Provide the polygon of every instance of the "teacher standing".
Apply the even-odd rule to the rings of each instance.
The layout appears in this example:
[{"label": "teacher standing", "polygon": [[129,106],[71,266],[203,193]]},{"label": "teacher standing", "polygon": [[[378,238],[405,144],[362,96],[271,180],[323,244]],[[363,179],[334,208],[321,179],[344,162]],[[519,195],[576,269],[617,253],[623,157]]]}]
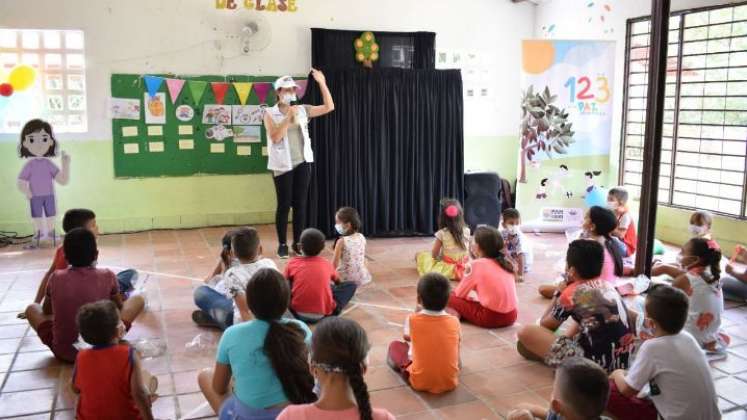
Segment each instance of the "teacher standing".
[{"label": "teacher standing", "polygon": [[319,85],[324,105],[295,105],[297,85],[291,76],[284,76],[276,80],[273,86],[278,98],[276,105],[266,110],[264,117],[264,124],[269,137],[268,148],[268,169],[272,171],[277,199],[276,217],[275,221],[279,244],[277,253],[280,258],[288,258],[287,233],[288,217],[291,206],[293,210],[293,240],[292,249],[297,255],[301,254],[299,247],[300,236],[304,227],[311,173],[311,165],[314,159],[308,129],[308,119],[327,114],[334,110],[334,103],[324,75],[321,71],[311,68],[311,75]]}]

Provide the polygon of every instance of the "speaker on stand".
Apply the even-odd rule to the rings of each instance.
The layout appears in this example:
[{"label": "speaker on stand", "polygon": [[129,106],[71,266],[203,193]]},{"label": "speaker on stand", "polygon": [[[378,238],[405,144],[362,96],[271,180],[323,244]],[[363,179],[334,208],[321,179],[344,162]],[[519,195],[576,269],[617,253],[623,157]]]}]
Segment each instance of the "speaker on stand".
[{"label": "speaker on stand", "polygon": [[501,197],[502,191],[502,183],[498,174],[494,172],[475,172],[464,174],[465,196],[464,209],[465,217],[465,221],[473,233],[477,225],[489,225],[497,228],[500,222],[502,201]]}]

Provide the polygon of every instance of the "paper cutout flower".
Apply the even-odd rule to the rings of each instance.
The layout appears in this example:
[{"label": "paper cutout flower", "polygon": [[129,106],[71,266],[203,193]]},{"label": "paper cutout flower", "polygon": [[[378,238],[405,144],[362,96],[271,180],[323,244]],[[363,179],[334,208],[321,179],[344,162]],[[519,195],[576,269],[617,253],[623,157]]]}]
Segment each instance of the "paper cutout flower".
[{"label": "paper cutout flower", "polygon": [[354,45],[356,53],[355,57],[358,62],[362,63],[364,67],[372,68],[374,62],[378,60],[380,47],[376,42],[374,34],[369,31],[361,33],[361,36],[354,41]]}]

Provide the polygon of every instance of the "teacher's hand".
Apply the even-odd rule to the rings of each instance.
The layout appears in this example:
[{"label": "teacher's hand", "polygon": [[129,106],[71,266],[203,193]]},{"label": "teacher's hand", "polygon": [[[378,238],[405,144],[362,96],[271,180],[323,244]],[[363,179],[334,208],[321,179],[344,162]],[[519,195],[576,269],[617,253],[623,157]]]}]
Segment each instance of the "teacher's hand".
[{"label": "teacher's hand", "polygon": [[288,108],[287,116],[291,118],[295,118],[297,115],[298,111],[298,107],[297,105],[293,105]]},{"label": "teacher's hand", "polygon": [[321,71],[314,68],[311,68],[311,74],[315,81],[321,85],[326,83],[326,78],[324,74]]}]

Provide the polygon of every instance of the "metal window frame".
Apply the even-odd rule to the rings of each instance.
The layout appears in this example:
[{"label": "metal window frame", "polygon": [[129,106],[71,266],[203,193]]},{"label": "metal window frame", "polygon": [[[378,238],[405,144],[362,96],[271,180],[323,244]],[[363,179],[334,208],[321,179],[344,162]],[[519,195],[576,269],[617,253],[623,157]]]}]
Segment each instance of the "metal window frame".
[{"label": "metal window frame", "polygon": [[[747,22],[744,18],[720,23],[689,26],[685,25],[686,15],[727,8],[734,8],[747,5],[747,1],[679,10],[670,13],[670,23],[672,17],[679,16],[679,24],[676,29],[670,27],[668,33],[678,31],[678,42],[668,43],[669,46],[677,46],[677,54],[666,58],[677,58],[676,76],[674,83],[666,83],[675,85],[675,96],[665,96],[675,100],[674,109],[666,110],[674,113],[674,121],[664,124],[672,124],[672,141],[672,161],[666,163],[670,165],[669,182],[664,189],[669,192],[666,200],[658,199],[659,205],[674,208],[692,210],[698,209],[673,203],[674,193],[675,171],[678,166],[685,166],[700,169],[725,171],[739,174],[741,171],[677,164],[676,159],[679,136],[679,114],[683,111],[705,111],[701,110],[680,109],[680,101],[684,98],[716,98],[747,97],[747,94],[733,95],[681,95],[682,84],[695,84],[741,82],[728,80],[683,82],[682,77],[683,70],[728,70],[734,68],[743,68],[747,66],[731,66],[696,69],[682,69],[683,57],[719,54],[729,54],[740,50],[698,54],[683,54],[685,43],[706,42],[713,40],[730,39],[747,37],[747,34],[741,35],[693,40],[685,40],[685,31],[689,29],[704,28],[721,25]],[[651,16],[642,16],[628,19],[626,25],[624,74],[621,131],[621,143],[617,184],[623,184],[626,171],[625,164],[627,160],[625,151],[628,147],[642,149],[642,147],[627,146],[628,124],[634,122],[628,120],[629,104],[630,99],[646,99],[646,96],[638,97],[629,97],[630,87],[647,86],[647,84],[631,84],[629,79],[632,74],[644,74],[648,72],[631,72],[631,62],[636,61],[646,61],[650,58],[631,59],[631,50],[636,49],[649,48],[649,46],[632,46],[633,36],[650,35],[650,27],[648,32],[633,34],[632,29],[634,24],[651,20]],[[742,197],[739,215],[708,209],[712,213],[739,220],[747,220],[747,142],[745,142],[745,155],[717,154],[709,153],[705,154],[732,157],[745,157],[745,164],[743,171]],[[747,128],[745,125],[718,124],[701,124],[696,125],[706,126]],[[720,141],[740,141],[722,138],[707,140]],[[723,112],[742,112],[739,110],[725,110],[713,110]],[[720,197],[715,197],[733,201],[737,200]],[[722,184],[730,186],[739,186],[734,184]],[[659,191],[665,186],[659,185]],[[635,135],[642,136],[643,133]]]}]

